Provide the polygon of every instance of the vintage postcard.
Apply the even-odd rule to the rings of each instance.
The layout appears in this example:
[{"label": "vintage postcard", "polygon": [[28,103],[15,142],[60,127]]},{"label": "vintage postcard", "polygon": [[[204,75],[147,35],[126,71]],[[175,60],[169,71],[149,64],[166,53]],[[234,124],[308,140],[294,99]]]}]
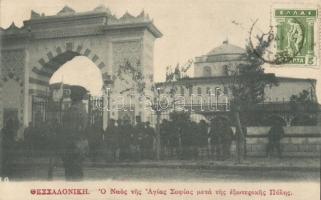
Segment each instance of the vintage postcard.
[{"label": "vintage postcard", "polygon": [[317,0],[143,0],[0,0],[0,200],[59,200],[166,199],[261,200],[320,200],[321,114],[321,2]]}]

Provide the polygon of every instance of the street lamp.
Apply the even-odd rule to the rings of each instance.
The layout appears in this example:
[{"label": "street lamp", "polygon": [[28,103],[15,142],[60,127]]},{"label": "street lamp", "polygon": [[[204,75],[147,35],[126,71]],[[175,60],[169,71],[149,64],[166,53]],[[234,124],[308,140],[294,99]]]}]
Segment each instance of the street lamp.
[{"label": "street lamp", "polygon": [[[111,76],[106,73],[104,75],[103,73],[103,78],[104,86],[103,84],[104,93],[107,92],[107,123],[110,119],[110,90],[108,93],[108,88],[109,90],[112,85],[113,85],[113,81]],[[107,127],[107,124],[105,121],[106,125]]]},{"label": "street lamp", "polygon": [[221,88],[220,87],[216,87],[215,90],[216,104],[216,110],[218,110],[218,98],[220,94]]}]

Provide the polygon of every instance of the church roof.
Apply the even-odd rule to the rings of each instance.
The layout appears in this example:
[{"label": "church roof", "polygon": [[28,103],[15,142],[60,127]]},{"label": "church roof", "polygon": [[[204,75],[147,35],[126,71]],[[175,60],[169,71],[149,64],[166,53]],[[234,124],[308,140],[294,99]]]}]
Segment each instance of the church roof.
[{"label": "church roof", "polygon": [[229,44],[227,40],[223,42],[223,44],[213,49],[205,55],[198,57],[196,57],[195,61],[196,63],[203,62],[225,62],[236,61],[240,61],[245,59],[246,50],[242,48],[235,45]]},{"label": "church roof", "polygon": [[246,50],[242,48],[235,45],[229,44],[228,41],[224,41],[222,45],[213,49],[208,53],[205,55],[209,56],[213,55],[232,54],[245,54],[246,52]]}]

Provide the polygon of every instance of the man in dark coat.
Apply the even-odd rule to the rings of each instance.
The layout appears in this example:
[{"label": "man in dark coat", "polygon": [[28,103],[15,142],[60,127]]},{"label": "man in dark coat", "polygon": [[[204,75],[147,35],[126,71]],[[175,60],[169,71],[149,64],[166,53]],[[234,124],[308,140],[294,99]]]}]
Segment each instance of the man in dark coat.
[{"label": "man in dark coat", "polygon": [[[86,150],[86,137],[87,118],[88,118],[86,110],[83,104],[82,105],[82,100],[87,92],[86,89],[80,86],[71,86],[71,92],[70,97],[72,102],[70,107],[66,111],[63,116],[62,125],[62,132],[61,141],[63,144],[63,150],[62,157],[63,163],[65,170],[65,176],[66,180],[81,180],[83,177],[82,162],[84,158]],[[87,143],[88,146],[88,140]]]},{"label": "man in dark coat", "polygon": [[140,116],[137,116],[136,119],[136,125],[134,128],[132,133],[131,134],[131,148],[132,158],[136,161],[137,161],[141,160],[142,156],[142,150],[141,152],[143,145],[143,139],[145,131],[144,123],[141,120]]},{"label": "man in dark coat", "polygon": [[198,125],[198,130],[199,134],[198,139],[199,137],[198,142],[198,146],[201,147],[207,147],[208,137],[208,126],[206,122],[204,121],[206,120],[201,120]]},{"label": "man in dark coat", "polygon": [[2,130],[3,139],[2,144],[3,142],[2,161],[3,171],[3,175],[8,176],[10,176],[12,171],[12,160],[14,156],[13,151],[15,143],[15,138],[17,134],[18,128],[19,127],[18,124],[19,124],[18,120],[15,120],[11,118],[10,118],[8,119],[7,119]]},{"label": "man in dark coat", "polygon": [[281,123],[279,122],[274,122],[268,134],[268,142],[267,146],[266,155],[269,156],[274,149],[276,149],[278,154],[278,157],[281,157],[282,155],[281,146],[280,142],[284,135],[284,130]]},{"label": "man in dark coat", "polygon": [[222,123],[222,141],[223,147],[222,145],[223,155],[223,160],[228,159],[230,156],[230,151],[233,138],[233,131],[229,124],[227,120],[223,120]]},{"label": "man in dark coat", "polygon": [[150,126],[150,122],[146,122],[144,131],[143,142],[142,148],[143,158],[148,159],[152,159],[153,157],[153,148],[155,141],[154,142],[155,136],[155,129]]},{"label": "man in dark coat", "polygon": [[88,129],[87,135],[88,134],[87,136],[89,144],[90,155],[92,163],[95,165],[95,163],[98,159],[99,154],[102,146],[102,140],[104,133],[101,120],[98,120],[94,122],[94,123],[90,128],[88,127],[89,131]]},{"label": "man in dark coat", "polygon": [[[167,153],[164,153],[169,151],[169,144],[170,128],[170,122],[168,120],[164,119],[163,119],[161,124],[160,125],[160,141],[162,149],[162,154],[163,154],[167,155]],[[165,155],[161,155],[163,156]]]},{"label": "man in dark coat", "polygon": [[132,138],[133,128],[131,125],[129,120],[127,119],[123,119],[125,120],[119,121],[122,122],[118,125],[118,129],[120,136],[120,156],[121,160],[127,160],[132,159],[131,151],[130,147],[132,143]]},{"label": "man in dark coat", "polygon": [[218,160],[222,160],[223,158],[223,144],[222,137],[224,133],[223,127],[223,123],[221,119],[216,119],[214,122],[214,119],[211,123],[211,127],[210,134],[212,149],[214,150],[215,154],[215,158]]},{"label": "man in dark coat", "polygon": [[119,160],[124,160],[126,157],[127,147],[128,145],[126,144],[125,133],[123,123],[121,119],[118,119],[117,122],[116,131],[117,129],[117,134],[119,135],[118,139],[119,147]]},{"label": "man in dark coat", "polygon": [[118,148],[117,145],[118,142],[116,137],[118,133],[116,132],[118,132],[115,124],[115,120],[114,119],[110,119],[108,123],[107,130],[106,128],[105,134],[105,138],[106,144],[105,142],[106,147],[105,149],[111,153],[111,158],[114,162],[116,158],[116,149]]},{"label": "man in dark coat", "polygon": [[31,157],[33,153],[33,145],[32,143],[34,131],[33,127],[32,122],[29,122],[29,123],[28,127],[25,128],[24,133],[24,141],[26,153],[27,157]]}]

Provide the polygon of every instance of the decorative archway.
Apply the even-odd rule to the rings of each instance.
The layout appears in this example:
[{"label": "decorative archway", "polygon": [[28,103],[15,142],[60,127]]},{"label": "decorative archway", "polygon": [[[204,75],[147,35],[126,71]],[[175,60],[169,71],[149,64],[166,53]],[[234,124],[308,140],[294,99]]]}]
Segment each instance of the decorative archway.
[{"label": "decorative archway", "polygon": [[[50,51],[45,54],[45,56],[39,59],[37,65],[32,68],[31,71],[32,72],[29,77],[29,99],[31,99],[31,105],[29,102],[29,117],[28,121],[34,119],[34,97],[42,97],[44,102],[41,104],[41,102],[37,102],[39,103],[43,106],[47,105],[48,101],[49,91],[49,83],[50,79],[57,70],[67,62],[70,61],[77,56],[82,56],[89,59],[99,70],[101,74],[101,78],[103,83],[107,76],[109,78],[108,69],[105,63],[100,59],[98,55],[94,53],[91,49],[83,47],[79,45],[75,49],[75,44],[70,42],[65,44],[65,46],[56,48],[55,51]],[[107,126],[107,119],[106,121],[107,114],[106,114],[100,110],[98,115],[102,117],[103,127]],[[88,113],[90,108],[92,102],[88,99]],[[101,98],[101,102],[103,105],[104,100]],[[77,73],[77,70],[74,71]]]},{"label": "decorative archway", "polygon": [[[49,80],[53,73],[64,63],[76,56],[85,56],[91,60],[100,69],[103,79],[110,79],[113,71],[112,66],[118,66],[121,61],[125,59],[132,61],[137,60],[142,60],[141,66],[147,74],[152,72],[153,55],[154,40],[162,35],[147,14],[143,12],[136,16],[134,16],[126,12],[122,17],[118,18],[111,14],[110,10],[100,6],[90,11],[84,12],[77,12],[71,8],[65,7],[54,15],[42,15],[33,11],[31,13],[31,18],[24,20],[23,27],[17,27],[14,23],[6,29],[0,28],[2,41],[1,48],[1,66],[7,65],[7,69],[13,69],[15,74],[18,74],[22,84],[20,87],[22,97],[19,103],[21,111],[19,115],[19,120],[23,120],[25,127],[31,118],[30,110],[31,98],[32,95],[45,96],[49,84]],[[1,105],[5,108],[8,105]]]},{"label": "decorative archway", "polygon": [[38,60],[38,65],[32,67],[32,74],[30,74],[29,81],[30,86],[29,87],[29,95],[34,95],[34,94],[42,96],[46,95],[44,90],[49,84],[49,80],[52,76],[63,64],[77,56],[84,56],[90,59],[100,70],[102,74],[103,79],[109,76],[107,67],[105,63],[101,60],[98,55],[93,52],[93,50],[84,47],[80,45],[74,46],[76,45],[70,42],[66,43],[65,47],[57,47],[54,51],[50,51],[46,53],[46,55]]}]

